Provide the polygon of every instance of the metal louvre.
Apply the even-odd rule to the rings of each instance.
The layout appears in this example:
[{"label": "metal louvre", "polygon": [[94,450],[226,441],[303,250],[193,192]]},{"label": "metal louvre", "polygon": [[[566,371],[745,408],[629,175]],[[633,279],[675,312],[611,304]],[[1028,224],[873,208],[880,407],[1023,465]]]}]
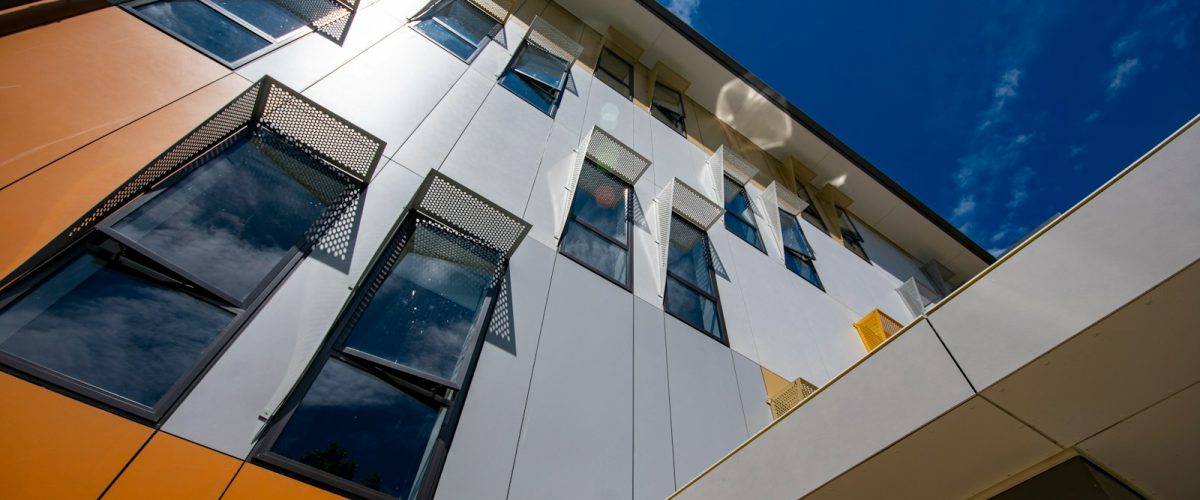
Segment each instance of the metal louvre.
[{"label": "metal louvre", "polygon": [[784,254],[784,246],[781,223],[778,214],[780,209],[793,215],[798,216],[807,208],[808,204],[777,181],[773,181],[761,195],[761,200],[765,208],[764,216],[772,230],[772,236],[780,255]]},{"label": "metal louvre", "polygon": [[937,292],[929,288],[915,279],[915,277],[911,277],[894,290],[900,295],[906,307],[915,318],[925,314],[926,310],[941,299]]},{"label": "metal louvre", "polygon": [[500,260],[508,259],[530,229],[530,225],[515,215],[501,208],[441,173],[435,171],[428,174],[414,197],[411,206],[416,211],[459,232],[479,239],[482,243],[498,252]]},{"label": "metal louvre", "polygon": [[514,6],[516,0],[467,0],[473,5],[502,24],[506,21]]},{"label": "metal louvre", "polygon": [[790,410],[798,405],[818,390],[816,386],[801,378],[798,378],[777,394],[768,397],[767,402],[772,411],[773,419],[777,420]]},{"label": "metal louvre", "polygon": [[[679,179],[674,177],[662,190],[656,198],[658,222],[658,241],[660,250],[658,290],[661,297],[665,287],[667,261],[668,257],[672,214],[676,214],[706,232],[724,213],[724,209]],[[715,255],[708,247],[709,258],[715,262]]]},{"label": "metal louvre", "polygon": [[358,7],[359,0],[271,0],[276,4],[305,20],[313,30],[339,44],[343,43],[348,33],[350,22]]},{"label": "metal louvre", "polygon": [[366,184],[383,152],[384,142],[317,105],[270,77],[263,77],[170,147],[102,200],[29,260],[0,282],[0,287],[5,286],[68,246],[105,218],[173,174],[221,152],[238,138],[255,135],[262,127],[278,135],[288,146],[313,157],[316,163],[328,167],[334,175],[344,175],[359,189]]},{"label": "metal louvre", "polygon": [[551,24],[540,17],[535,17],[526,36],[526,41],[531,44],[563,60],[568,70],[583,51],[582,45],[561,32]]},{"label": "metal louvre", "polygon": [[724,200],[724,176],[729,176],[743,186],[758,174],[758,169],[736,153],[723,145],[706,161],[710,170],[715,191],[719,200]]},{"label": "metal louvre", "polygon": [[589,158],[596,164],[632,186],[636,183],[648,168],[651,162],[618,140],[598,126],[593,126],[592,130],[581,143],[577,150],[574,164],[566,188],[566,199],[557,224],[555,238],[560,237],[565,226],[566,217],[569,213],[581,174],[585,159]]}]

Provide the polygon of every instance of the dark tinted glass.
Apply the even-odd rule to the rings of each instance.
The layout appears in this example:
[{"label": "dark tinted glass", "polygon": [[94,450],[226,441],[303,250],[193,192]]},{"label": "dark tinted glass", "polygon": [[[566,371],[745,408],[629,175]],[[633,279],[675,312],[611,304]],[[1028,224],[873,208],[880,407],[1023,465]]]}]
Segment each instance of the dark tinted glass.
[{"label": "dark tinted glass", "polygon": [[610,241],[599,236],[587,228],[571,220],[567,224],[562,237],[561,248],[562,252],[584,263],[600,273],[619,283],[628,284],[628,254],[626,249]]},{"label": "dark tinted glass", "polygon": [[632,97],[632,75],[633,71],[631,65],[610,51],[606,49],[601,52],[598,64],[599,71],[595,72],[595,77],[601,80],[624,96],[628,98]]},{"label": "dark tinted glass", "polygon": [[500,80],[501,85],[510,90],[537,108],[548,114],[552,113],[557,103],[557,92],[552,91],[540,84],[532,81],[510,69],[504,73]]},{"label": "dark tinted glass", "polygon": [[432,17],[442,22],[447,27],[472,45],[479,46],[498,24],[496,20],[464,0],[455,0],[437,11]]},{"label": "dark tinted glass", "polygon": [[272,141],[255,138],[240,142],[185,177],[114,225],[115,229],[174,264],[240,300],[244,300],[294,246],[344,187],[341,182],[275,149]]},{"label": "dark tinted glass", "polygon": [[724,218],[726,229],[733,233],[737,236],[758,249],[763,250],[762,243],[758,233],[757,229],[730,213],[726,211]]},{"label": "dark tinted glass", "polygon": [[512,66],[514,71],[523,75],[550,88],[555,89],[561,88],[566,76],[567,62],[534,45],[526,43],[516,58]]},{"label": "dark tinted glass", "polygon": [[445,26],[432,19],[425,19],[416,24],[415,28],[424,33],[440,45],[456,55],[461,59],[465,60],[471,57],[474,53],[477,47],[471,44],[449,30]]},{"label": "dark tinted glass", "polygon": [[804,219],[824,233],[828,233],[828,230],[824,222],[821,218],[810,196],[805,188],[802,186],[795,192],[807,205],[801,215]]},{"label": "dark tinted glass", "polygon": [[571,213],[621,243],[628,244],[627,223],[627,206],[629,189],[628,185],[604,173],[588,158],[583,166],[572,203]]},{"label": "dark tinted glass", "polygon": [[790,251],[785,251],[785,263],[789,270],[800,276],[814,285],[823,290],[823,286],[818,275],[813,261],[797,255]]},{"label": "dark tinted glass", "polygon": [[701,289],[710,293],[715,293],[715,288],[711,276],[710,268],[711,264],[708,256],[706,235],[682,219],[673,215],[668,253],[668,270],[680,278],[685,280]]},{"label": "dark tinted glass", "polygon": [[385,279],[353,327],[346,346],[452,382],[460,372],[469,333],[478,313],[495,266],[495,255],[486,255],[481,247],[460,237],[423,223],[418,223],[403,251],[399,261]]},{"label": "dark tinted glass", "polygon": [[76,258],[44,282],[0,312],[0,350],[51,370],[151,408],[194,366],[203,351],[231,321],[232,314],[187,294],[146,279],[90,254],[84,254]]},{"label": "dark tinted glass", "polygon": [[809,256],[814,255],[805,237],[795,216],[780,209],[778,215],[780,219],[784,246],[788,249],[791,249]]},{"label": "dark tinted glass", "polygon": [[722,339],[723,335],[720,325],[718,309],[716,303],[693,290],[679,283],[674,278],[667,278],[664,301],[666,310],[682,320],[703,331],[717,339]]},{"label": "dark tinted glass", "polygon": [[871,262],[862,244],[863,238],[848,213],[839,207],[838,211],[841,232],[843,237],[844,246],[864,260]]},{"label": "dark tinted glass", "polygon": [[656,83],[654,89],[654,93],[652,97],[651,114],[681,134],[685,134],[684,119],[684,110],[682,102],[682,96],[676,91],[660,84]]},{"label": "dark tinted glass", "polygon": [[271,0],[211,0],[217,5],[274,37],[281,37],[305,26],[306,22]]},{"label": "dark tinted glass", "polygon": [[439,411],[415,399],[379,378],[331,357],[327,362],[271,447],[271,452],[396,497],[408,498],[427,453],[432,435],[439,419]]},{"label": "dark tinted glass", "polygon": [[269,42],[197,0],[164,0],[136,7],[137,12],[146,18],[160,25],[169,31],[201,47],[227,62],[233,62],[269,45]]},{"label": "dark tinted glass", "polygon": [[753,212],[748,198],[743,187],[737,184],[727,177],[724,177],[724,205],[726,210],[737,215],[748,222],[754,221]]}]

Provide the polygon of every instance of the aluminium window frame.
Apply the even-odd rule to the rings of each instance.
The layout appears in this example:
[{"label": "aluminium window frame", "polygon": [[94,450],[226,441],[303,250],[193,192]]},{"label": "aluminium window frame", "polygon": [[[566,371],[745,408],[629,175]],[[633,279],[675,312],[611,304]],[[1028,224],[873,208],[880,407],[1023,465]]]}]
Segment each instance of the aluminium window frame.
[{"label": "aluminium window frame", "polygon": [[[655,81],[651,90],[653,92],[650,98],[650,114],[659,121],[684,137],[687,137],[686,124],[686,112],[684,100],[684,93],[674,88],[659,81]],[[658,91],[659,86],[673,92],[679,96],[679,105],[681,112],[678,119],[678,125],[671,123],[667,120],[656,115],[655,111],[664,116],[668,117],[674,112],[655,102],[656,97],[660,95]]]},{"label": "aluminium window frame", "polygon": [[[398,256],[411,241],[412,233],[419,219],[438,221],[408,207],[393,226],[354,287],[354,291],[344,303],[333,326],[328,331],[320,349],[309,361],[302,376],[264,426],[262,434],[251,450],[248,461],[325,490],[369,499],[392,500],[396,498],[363,485],[272,452],[272,448],[330,359],[336,359],[385,382],[422,403],[438,408],[439,412],[426,457],[414,480],[413,499],[425,500],[433,498],[477,368],[502,287],[502,279],[495,279],[485,293],[478,312],[464,343],[463,381],[453,386],[438,383],[451,381],[410,369],[397,369],[399,365],[344,346],[358,320],[354,311],[365,300],[373,300],[373,295],[368,297],[369,284],[387,271],[389,257],[394,251]],[[507,275],[508,259],[498,254],[497,276]],[[396,249],[397,237],[404,233],[405,241]],[[411,378],[433,383],[425,387]]]},{"label": "aluminium window frame", "polygon": [[313,28],[306,21],[305,26],[296,29],[289,33],[279,37],[271,36],[261,29],[216,4],[210,0],[195,0],[210,8],[240,26],[268,42],[266,46],[233,61],[227,60],[217,55],[194,41],[174,32],[167,27],[145,16],[141,15],[137,8],[146,5],[159,2],[164,0],[134,0],[120,4],[120,8],[178,41],[185,44],[230,69],[237,69],[309,33],[314,32]]},{"label": "aluminium window frame", "polygon": [[[529,85],[537,87],[551,88],[542,82],[516,69],[516,62],[531,45],[526,37],[517,47],[505,68],[497,79],[498,85],[553,119],[561,105],[568,84],[572,77],[571,70],[573,63],[567,61],[563,61],[566,65],[562,81],[558,88],[552,90],[554,94],[549,111],[542,109],[539,104],[532,101],[520,93],[504,84],[504,79],[510,74],[522,79]],[[535,49],[543,52],[548,56],[562,61],[562,59],[544,49],[534,46]]]},{"label": "aluminium window frame", "polygon": [[[581,266],[632,293],[634,276],[632,247],[633,243],[633,224],[631,215],[634,192],[634,187],[610,172],[589,157],[585,157],[583,167],[586,168],[590,165],[612,181],[626,187],[625,196],[625,211],[626,243],[622,243],[577,215],[573,209],[572,205],[569,209],[567,218],[564,224],[563,236],[559,238],[558,252]],[[622,283],[614,279],[585,261],[582,257],[577,257],[568,252],[563,245],[569,225],[573,221],[585,229],[609,242],[614,244],[625,250],[627,265],[627,283]],[[578,179],[575,189],[578,194]]]},{"label": "aluminium window frame", "polygon": [[[483,11],[467,0],[437,0],[425,8],[413,18],[409,25],[412,30],[460,60],[469,65],[480,55],[490,40],[494,39],[504,27],[504,23]],[[453,2],[461,2],[470,8],[478,10],[485,16],[494,20],[494,25],[478,44],[472,42],[460,32],[433,16],[438,10]],[[475,50],[466,58],[460,56],[423,31],[417,28],[418,23],[426,20],[432,20],[452,34],[458,37],[468,44],[475,46]]]},{"label": "aluminium window frame", "polygon": [[795,258],[803,261],[813,268],[815,278],[815,282],[793,271],[792,272],[823,292],[826,291],[815,264],[816,256],[800,224],[802,217],[779,208],[780,228],[786,230],[783,220],[786,215],[794,220],[793,224],[805,244],[812,254],[806,254],[802,251],[788,246],[785,238],[781,235],[783,243],[785,267],[788,267],[786,260],[789,255]]},{"label": "aluminium window frame", "polygon": [[819,229],[822,232],[828,236],[830,235],[828,225],[823,218],[820,211],[814,203],[813,198],[809,193],[804,185],[800,185],[796,191],[797,194],[807,205],[800,215],[800,217]]},{"label": "aluminium window frame", "polygon": [[[738,237],[738,239],[752,246],[761,252],[767,254],[765,246],[765,242],[761,231],[754,220],[748,220],[742,215],[729,210],[724,202],[722,206],[725,215],[730,215],[751,227],[757,236],[758,244],[754,245],[742,238],[726,226],[726,230]],[[744,185],[740,183],[729,175],[725,174],[723,182],[727,181],[732,183],[738,188],[740,195],[744,197],[748,207],[753,214],[755,211],[752,200]]]},{"label": "aluminium window frame", "polygon": [[[635,69],[633,63],[628,61],[606,46],[604,46],[597,60],[596,67],[593,73],[600,72],[606,75],[614,81],[622,81],[604,68],[600,61],[604,60],[606,56],[610,56],[616,59],[630,68],[625,83],[627,88],[623,91],[619,89],[614,88],[615,91],[624,96],[631,101],[634,99],[635,89]],[[602,79],[594,75],[595,78],[602,81],[611,88],[612,86]]]},{"label": "aluminium window frame", "polygon": [[[716,274],[709,253],[713,251],[709,235],[697,225],[692,223],[685,218],[672,212],[672,218],[671,227],[680,222],[689,225],[691,230],[699,232],[702,236],[702,241],[696,244],[705,244],[706,266],[710,281],[713,285],[713,292],[710,293],[693,284],[688,280],[671,270],[669,263],[666,268],[665,280],[669,282],[671,280],[688,288],[703,297],[713,302],[716,309],[721,336],[716,337],[702,326],[694,323],[673,312],[667,307],[669,288],[664,283],[663,294],[663,310],[671,316],[701,333],[706,337],[718,342],[727,347],[729,346],[728,332],[720,300],[719,287]],[[664,243],[670,246],[670,235],[664,235]]]},{"label": "aluminium window frame", "polygon": [[[30,272],[0,291],[0,311],[45,282],[77,257],[92,252],[94,247],[110,242],[132,251],[146,263],[163,268],[157,272],[177,282],[167,286],[233,313],[229,323],[217,334],[192,365],[151,408],[116,394],[4,352],[0,350],[0,370],[49,388],[74,399],[96,406],[154,428],[166,421],[240,333],[248,321],[254,317],[275,289],[311,250],[315,242],[301,236],[244,301],[234,299],[213,285],[195,276],[117,232],[112,226],[233,146],[252,139],[248,126],[210,147],[209,152],[197,156],[164,178],[149,191],[129,201],[80,235],[78,239],[40,264]],[[311,160],[313,169],[322,168],[343,176],[334,166],[325,164],[314,156]],[[148,278],[160,280],[144,271],[135,272]],[[352,189],[351,181],[346,180],[346,189]]]},{"label": "aluminium window frame", "polygon": [[850,213],[840,206],[836,208],[839,218],[839,227],[842,218],[848,223],[848,227],[840,227],[840,231],[843,241],[843,246],[869,264],[875,265],[869,257],[863,244],[865,240],[862,236]]}]

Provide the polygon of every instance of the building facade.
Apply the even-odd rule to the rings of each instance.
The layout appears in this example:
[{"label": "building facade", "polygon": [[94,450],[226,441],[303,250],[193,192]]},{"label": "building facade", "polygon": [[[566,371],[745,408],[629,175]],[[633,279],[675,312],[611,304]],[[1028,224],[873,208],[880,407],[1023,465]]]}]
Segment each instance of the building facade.
[{"label": "building facade", "polygon": [[[851,374],[892,353],[950,302],[943,300],[994,262],[990,255],[655,2],[558,0],[165,0],[106,3],[55,1],[16,3],[0,13],[0,277],[0,439],[10,451],[0,461],[0,498],[664,498],[675,493],[728,499],[727,491],[705,489],[732,451],[785,428]],[[779,485],[755,497],[799,497],[815,489],[761,479],[765,465],[733,477]],[[816,462],[854,466],[842,449],[820,444]],[[1004,479],[989,476],[945,495],[981,493]],[[825,435],[848,436],[855,427],[830,425]],[[1011,464],[1011,474],[1031,468],[1042,459]],[[723,476],[719,484],[757,491]]]}]

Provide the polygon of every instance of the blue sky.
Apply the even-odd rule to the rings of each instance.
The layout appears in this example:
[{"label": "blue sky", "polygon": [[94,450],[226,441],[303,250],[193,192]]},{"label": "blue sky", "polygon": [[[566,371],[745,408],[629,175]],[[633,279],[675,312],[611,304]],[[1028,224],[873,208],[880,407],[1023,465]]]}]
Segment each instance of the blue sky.
[{"label": "blue sky", "polygon": [[661,2],[895,180],[992,252],[999,253],[1056,213],[1065,211],[1200,112],[1200,0],[1016,0],[993,2],[953,0],[906,2],[878,1],[660,0]]}]

